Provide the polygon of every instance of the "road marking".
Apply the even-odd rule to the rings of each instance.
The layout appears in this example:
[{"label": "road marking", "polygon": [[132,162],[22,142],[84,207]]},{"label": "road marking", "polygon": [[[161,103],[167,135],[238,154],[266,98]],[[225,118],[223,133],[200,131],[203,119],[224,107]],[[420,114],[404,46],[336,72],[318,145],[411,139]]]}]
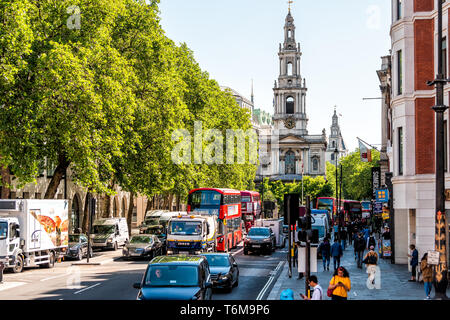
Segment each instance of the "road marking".
[{"label": "road marking", "polygon": [[262,298],[265,294],[268,289],[274,280],[276,275],[281,267],[283,264],[284,266],[284,261],[280,261],[275,269],[270,273],[271,275],[269,279],[257,297],[256,300],[262,300]]},{"label": "road marking", "polygon": [[83,289],[76,292],[74,292],[74,294],[78,294],[90,289],[91,289],[101,284],[102,283],[98,283],[96,284],[91,286]]},{"label": "road marking", "polygon": [[50,280],[59,278],[63,277],[67,277],[69,275],[66,273],[64,274],[63,274],[56,276],[51,277],[42,279],[40,280],[41,282]]},{"label": "road marking", "polygon": [[26,282],[2,282],[4,283],[0,284],[0,291],[11,289],[19,286],[27,284]]},{"label": "road marking", "polygon": [[243,251],[243,248],[240,249],[231,255],[234,256]]}]

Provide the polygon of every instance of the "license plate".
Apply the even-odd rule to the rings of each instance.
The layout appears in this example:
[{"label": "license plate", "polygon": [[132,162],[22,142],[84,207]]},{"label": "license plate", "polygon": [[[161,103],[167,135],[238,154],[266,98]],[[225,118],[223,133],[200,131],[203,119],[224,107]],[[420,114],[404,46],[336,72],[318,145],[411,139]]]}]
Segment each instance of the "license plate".
[{"label": "license plate", "polygon": [[260,248],[262,246],[258,245],[253,245],[254,248]]},{"label": "license plate", "polygon": [[138,253],[142,253],[143,251],[143,249],[135,249],[135,252]]}]

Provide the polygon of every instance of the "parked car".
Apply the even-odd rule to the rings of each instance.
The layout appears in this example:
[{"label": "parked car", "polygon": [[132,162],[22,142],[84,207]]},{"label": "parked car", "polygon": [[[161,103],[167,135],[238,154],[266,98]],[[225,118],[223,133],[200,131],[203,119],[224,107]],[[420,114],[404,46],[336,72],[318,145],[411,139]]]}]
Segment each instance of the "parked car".
[{"label": "parked car", "polygon": [[[74,258],[78,260],[81,260],[88,255],[88,237],[84,234],[69,234],[69,247],[66,253],[66,258]],[[91,246],[89,254],[89,258],[93,256],[92,242],[91,241]]]},{"label": "parked car", "polygon": [[123,249],[122,254],[124,259],[135,258],[148,258],[152,259],[155,257],[163,254],[165,250],[164,247],[166,246],[161,242],[156,235],[143,235],[139,234],[132,237],[129,242],[126,243]]},{"label": "parked car", "polygon": [[252,227],[249,231],[246,238],[244,240],[244,254],[247,255],[249,251],[256,252],[266,252],[270,254],[275,251],[276,245],[276,239],[274,234],[271,228],[265,227]]},{"label": "parked car", "polygon": [[239,283],[239,269],[237,263],[234,258],[230,253],[205,253],[201,255],[206,257],[209,265],[213,287],[226,288],[230,292],[232,291],[233,287],[237,287]]},{"label": "parked car", "polygon": [[207,259],[203,256],[173,255],[171,256],[159,256],[150,261],[142,280],[140,283],[135,283],[133,287],[140,290],[136,300],[211,300],[212,294],[212,285],[210,271]]}]

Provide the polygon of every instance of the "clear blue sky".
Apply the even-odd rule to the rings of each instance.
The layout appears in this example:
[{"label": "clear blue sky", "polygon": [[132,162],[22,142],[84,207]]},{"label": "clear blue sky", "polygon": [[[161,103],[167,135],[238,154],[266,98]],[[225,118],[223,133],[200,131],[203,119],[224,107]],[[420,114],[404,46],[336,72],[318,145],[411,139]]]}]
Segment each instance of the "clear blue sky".
[{"label": "clear blue sky", "polygon": [[[381,66],[381,56],[389,55],[391,10],[389,0],[327,0],[319,1],[295,0],[291,10],[296,26],[296,41],[300,42],[302,50],[301,72],[307,83],[307,113],[309,117],[308,129],[310,134],[320,134],[324,127],[329,135],[334,105],[342,116],[340,120],[341,128],[348,150],[353,151],[358,145],[356,136],[372,144],[381,144],[381,100],[362,101],[364,97],[380,97],[379,82],[376,72]],[[251,79],[254,80],[255,105],[273,114],[273,85],[279,74],[278,52],[279,43],[283,41],[283,28],[288,9],[287,0],[160,0],[161,24],[169,37],[177,43],[185,42],[192,50],[201,67],[222,85],[231,87],[250,99]]]}]

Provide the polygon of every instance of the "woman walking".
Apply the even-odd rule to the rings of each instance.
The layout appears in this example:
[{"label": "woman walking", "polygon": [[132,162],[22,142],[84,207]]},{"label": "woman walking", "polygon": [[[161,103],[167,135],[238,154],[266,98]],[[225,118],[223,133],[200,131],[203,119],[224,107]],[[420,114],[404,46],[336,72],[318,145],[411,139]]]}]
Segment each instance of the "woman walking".
[{"label": "woman walking", "polygon": [[426,300],[427,300],[431,299],[430,295],[431,295],[432,288],[433,274],[433,270],[431,265],[429,265],[427,261],[428,255],[429,254],[425,253],[421,260],[420,268],[421,270],[424,283],[424,287],[426,295]]},{"label": "woman walking", "polygon": [[335,272],[333,277],[330,282],[328,289],[332,294],[331,296],[332,300],[347,300],[348,293],[351,289],[351,283],[348,271],[344,267],[340,266]]}]

